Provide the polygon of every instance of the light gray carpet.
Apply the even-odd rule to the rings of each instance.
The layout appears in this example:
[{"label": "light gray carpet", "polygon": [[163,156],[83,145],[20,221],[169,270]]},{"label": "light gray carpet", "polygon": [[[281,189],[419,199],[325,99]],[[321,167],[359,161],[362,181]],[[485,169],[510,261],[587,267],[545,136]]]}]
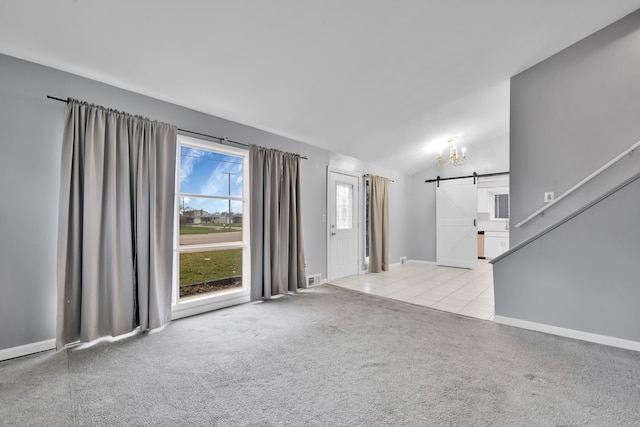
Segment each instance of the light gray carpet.
[{"label": "light gray carpet", "polygon": [[264,303],[253,303],[175,321],[164,331],[77,351],[49,352],[0,363],[0,425],[82,426],[159,425],[278,426],[282,425],[361,426],[640,426],[640,355],[634,352],[530,332],[326,285]]}]

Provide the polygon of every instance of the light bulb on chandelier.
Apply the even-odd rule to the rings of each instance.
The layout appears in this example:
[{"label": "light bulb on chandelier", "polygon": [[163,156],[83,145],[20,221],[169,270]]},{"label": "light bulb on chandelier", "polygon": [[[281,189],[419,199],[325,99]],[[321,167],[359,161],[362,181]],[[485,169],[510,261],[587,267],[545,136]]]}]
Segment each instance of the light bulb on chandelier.
[{"label": "light bulb on chandelier", "polygon": [[440,167],[445,167],[450,165],[457,166],[465,164],[467,160],[466,153],[466,148],[463,147],[461,150],[461,155],[459,155],[458,149],[454,143],[455,139],[451,137],[447,142],[449,145],[449,157],[447,161],[443,163],[442,148],[439,154],[437,165]]}]

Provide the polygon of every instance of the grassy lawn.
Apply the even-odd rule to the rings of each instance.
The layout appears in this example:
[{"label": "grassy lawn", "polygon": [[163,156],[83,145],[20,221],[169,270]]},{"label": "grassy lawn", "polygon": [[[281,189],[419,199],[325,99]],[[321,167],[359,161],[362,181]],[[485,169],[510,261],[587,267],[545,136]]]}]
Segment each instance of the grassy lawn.
[{"label": "grassy lawn", "polygon": [[232,231],[241,231],[242,229],[241,224],[233,224],[230,229],[227,225],[221,224],[209,224],[205,225],[192,225],[180,226],[180,234],[199,234],[220,233]]},{"label": "grassy lawn", "polygon": [[180,287],[231,277],[242,276],[242,248],[237,249],[232,249],[198,252],[186,252],[180,253]]}]

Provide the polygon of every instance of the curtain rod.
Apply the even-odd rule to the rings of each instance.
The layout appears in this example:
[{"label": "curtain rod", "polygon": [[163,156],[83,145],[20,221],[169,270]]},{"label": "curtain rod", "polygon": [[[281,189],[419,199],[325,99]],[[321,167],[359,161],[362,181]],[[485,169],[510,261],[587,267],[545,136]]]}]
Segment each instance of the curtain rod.
[{"label": "curtain rod", "polygon": [[[178,128],[178,131],[206,137],[218,140],[221,145],[223,142],[230,143],[242,146],[248,148],[251,146],[248,144],[232,140],[227,137],[221,137],[210,135],[203,133],[192,131],[186,129]],[[68,104],[69,99],[63,99],[47,95],[47,98],[63,102]],[[302,159],[306,160],[309,159],[305,156],[298,155]]]},{"label": "curtain rod", "polygon": [[439,176],[435,179],[431,179],[425,180],[425,183],[436,182],[448,180],[462,179],[467,178],[475,178],[486,177],[504,175],[509,174],[509,172],[502,172],[492,173],[482,174],[478,174],[474,172],[473,175],[455,177],[447,178],[440,178]]},{"label": "curtain rod", "polygon": [[[362,176],[366,178],[370,177],[370,174],[365,174]],[[395,182],[395,181],[391,179],[385,178],[386,179],[391,182]]]}]

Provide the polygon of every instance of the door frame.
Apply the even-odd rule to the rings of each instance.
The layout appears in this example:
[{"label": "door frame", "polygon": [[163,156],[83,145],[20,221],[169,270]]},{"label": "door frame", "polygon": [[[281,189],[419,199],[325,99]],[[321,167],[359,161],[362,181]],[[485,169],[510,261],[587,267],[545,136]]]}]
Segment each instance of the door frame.
[{"label": "door frame", "polygon": [[363,268],[362,250],[363,246],[363,219],[361,213],[363,203],[362,190],[363,172],[351,171],[327,166],[326,183],[326,211],[325,215],[326,229],[326,254],[327,276],[328,281],[335,279],[332,274],[331,259],[331,245],[330,241],[331,237],[331,214],[330,210],[332,205],[331,194],[331,174],[336,173],[357,178],[358,185],[355,196],[355,205],[358,210],[356,217],[358,222],[357,227],[358,242],[355,248],[356,254],[356,259],[358,264],[357,275],[362,274]]}]

